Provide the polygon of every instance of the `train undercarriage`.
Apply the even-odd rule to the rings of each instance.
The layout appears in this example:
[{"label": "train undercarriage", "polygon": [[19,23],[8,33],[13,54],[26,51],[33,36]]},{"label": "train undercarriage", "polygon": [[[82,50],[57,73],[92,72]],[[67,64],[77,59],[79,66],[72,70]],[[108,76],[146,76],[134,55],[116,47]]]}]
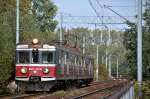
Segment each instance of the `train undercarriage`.
[{"label": "train undercarriage", "polygon": [[59,89],[65,89],[71,87],[71,86],[76,87],[81,87],[83,85],[87,86],[87,85],[91,83],[93,79],[82,79],[74,80],[76,79],[69,80],[71,79],[65,80],[60,80],[46,81],[42,81],[35,79],[37,80],[27,81],[22,81],[16,80],[16,83],[18,87],[19,92],[20,91],[25,91],[29,92],[40,91],[50,91],[56,88]]}]

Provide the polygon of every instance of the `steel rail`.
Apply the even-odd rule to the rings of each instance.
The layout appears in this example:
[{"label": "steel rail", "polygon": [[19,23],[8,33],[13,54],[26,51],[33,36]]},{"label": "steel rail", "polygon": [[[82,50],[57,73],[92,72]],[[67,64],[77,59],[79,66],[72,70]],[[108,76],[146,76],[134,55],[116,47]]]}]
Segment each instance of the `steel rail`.
[{"label": "steel rail", "polygon": [[0,99],[27,99],[28,97],[32,97],[37,96],[35,97],[42,95],[44,95],[44,93],[37,93],[35,94],[18,94],[20,95],[16,94],[8,94],[0,95]]},{"label": "steel rail", "polygon": [[44,93],[37,93],[35,94],[29,94],[22,96],[18,96],[10,98],[12,99],[25,99],[37,97],[41,95],[44,95]]},{"label": "steel rail", "polygon": [[[84,97],[89,96],[93,94],[95,94],[102,91],[106,90],[111,89],[114,87],[120,86],[118,85],[114,85],[110,87],[105,87],[91,92],[83,94],[82,95],[71,98],[72,99],[80,99]],[[121,82],[121,84],[122,84],[122,83]]]}]

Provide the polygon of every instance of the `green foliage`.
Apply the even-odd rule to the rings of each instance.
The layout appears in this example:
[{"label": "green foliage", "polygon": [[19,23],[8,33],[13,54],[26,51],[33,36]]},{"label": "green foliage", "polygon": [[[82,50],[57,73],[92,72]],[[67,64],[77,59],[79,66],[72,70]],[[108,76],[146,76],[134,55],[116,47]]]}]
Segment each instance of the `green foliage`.
[{"label": "green foliage", "polygon": [[86,43],[89,39],[90,34],[89,36],[90,30],[87,28],[77,27],[79,28],[73,28],[69,30],[66,31],[64,28],[63,33],[65,33],[64,36],[65,34],[65,38],[70,44],[71,45],[75,45],[76,42],[77,47],[81,47],[83,42],[83,38],[84,36],[86,41],[85,41]]},{"label": "green foliage", "polygon": [[[28,12],[31,12],[27,14],[24,14],[24,11],[22,11],[22,17],[20,18],[21,22],[20,21],[21,25],[20,28],[21,26],[21,37],[20,35],[21,42],[31,42],[33,38],[37,38],[42,42],[49,42],[55,39],[55,34],[53,32],[56,27],[57,23],[57,21],[53,19],[55,16],[57,9],[57,8],[53,3],[51,0],[29,0],[31,1],[27,2],[26,6],[29,6]],[[24,2],[26,1],[22,1],[22,3]],[[26,5],[24,4],[23,4],[24,6]]]},{"label": "green foliage", "polygon": [[100,79],[103,80],[108,80],[109,79],[109,75],[108,70],[107,70],[105,65],[101,64],[99,66],[99,71]]},{"label": "green foliage", "polygon": [[[20,41],[23,42],[32,42],[30,41],[34,38],[38,38],[41,42],[50,42],[54,37],[55,36],[53,32],[50,31],[54,31],[57,22],[54,20],[53,19],[56,13],[57,8],[56,7],[51,0],[20,0]],[[15,73],[15,50],[16,46],[15,42],[16,18],[16,0],[0,0],[0,88],[5,87],[9,82],[9,81],[14,79]],[[37,5],[35,8],[35,4],[32,10],[39,10],[40,8],[40,13],[36,13],[36,14],[31,13],[31,2],[35,1],[38,3],[42,2],[42,5],[40,6]],[[43,13],[42,17],[38,15],[41,13]]]},{"label": "green foliage", "polygon": [[142,84],[143,88],[142,89],[144,93],[150,93],[150,82],[145,82]]},{"label": "green foliage", "polygon": [[54,31],[56,27],[57,23],[56,19],[55,21],[54,18],[56,14],[57,9],[56,4],[55,6],[51,0],[31,0],[33,4],[32,9],[31,7],[32,15],[36,17],[36,21],[39,28],[41,32],[43,32]]},{"label": "green foliage", "polygon": [[[108,49],[108,53],[112,55],[112,70],[115,71],[116,69],[116,63],[117,57],[119,60],[119,64],[123,63],[125,60],[124,56],[125,56],[126,51],[124,46],[123,43],[123,33],[119,31],[111,30],[111,44],[109,46],[105,46],[107,45],[109,31],[104,29],[104,30],[97,29],[95,30],[91,30],[87,28],[79,27],[78,28],[74,28],[67,30],[64,28],[62,29],[62,33],[63,31],[65,37],[63,39],[68,41],[72,43],[69,45],[73,45],[74,44],[76,40],[75,37],[77,37],[77,47],[81,48],[82,51],[83,37],[85,37],[86,54],[90,55],[94,57],[95,60],[96,58],[96,43],[99,44],[99,67],[100,73],[99,71],[100,79],[108,79],[108,72],[104,65],[103,65],[105,62],[105,54],[106,48]],[[124,75],[125,73],[126,75],[128,74],[128,70],[125,70],[125,68],[120,68],[119,66],[121,72],[120,73]],[[100,43],[101,33],[103,33],[103,42],[101,45]],[[96,72],[96,65],[94,65],[94,75]],[[59,29],[57,32],[58,38],[59,36]],[[116,76],[116,72],[114,72],[115,77]],[[103,60],[103,64],[102,65],[102,60]],[[93,34],[93,39],[92,37]],[[96,42],[95,44],[93,43]],[[103,59],[102,58],[103,56]]]},{"label": "green foliage", "polygon": [[10,78],[14,76],[13,74],[14,70],[14,65],[12,65],[13,63],[15,51],[15,35],[14,28],[15,24],[14,26],[15,20],[14,21],[15,17],[15,12],[14,10],[9,8],[8,5],[2,5],[7,3],[5,2],[9,2],[7,1],[1,1],[0,6],[1,4],[0,15],[0,36],[1,34],[0,39],[0,88],[7,84]]},{"label": "green foliage", "polygon": [[31,32],[33,33],[28,32],[24,32],[23,34],[22,32],[22,36],[21,41],[24,42],[31,43],[33,38],[35,38],[39,39],[40,42],[44,43],[48,43],[55,39],[55,37],[54,33],[50,32],[37,32],[39,33],[35,32]]},{"label": "green foliage", "polygon": [[125,30],[124,37],[124,44],[127,50],[126,58],[127,62],[127,64],[130,68],[130,72],[129,72],[132,78],[136,78],[136,39],[137,35],[136,37],[137,33],[136,35],[137,31],[136,32],[137,28],[136,24],[132,23],[131,23],[129,24],[128,24],[130,28]]},{"label": "green foliage", "polygon": [[[137,71],[137,59],[136,61],[137,55],[136,51],[137,45],[136,47],[137,43],[137,25],[134,23],[128,23],[129,28],[125,30],[124,37],[124,44],[127,50],[128,50],[126,56],[127,63],[130,68],[130,74],[132,78],[136,79]],[[150,40],[150,27],[149,29],[150,25],[150,10],[146,10],[144,14],[144,19],[146,24],[144,24],[143,29],[143,71],[144,79],[149,79],[148,76],[150,77],[150,42],[149,44]]]},{"label": "green foliage", "polygon": [[27,14],[23,15],[24,14],[20,15],[20,35],[22,38],[22,34],[26,32],[30,32],[32,35],[32,32],[36,32],[36,33],[40,31],[40,30],[36,24],[36,19],[32,16]]},{"label": "green foliage", "polygon": [[[143,96],[144,96],[150,93],[150,82],[148,81],[144,81],[142,84],[142,90]],[[137,81],[134,82],[134,87],[135,95],[138,96],[138,92],[139,88],[138,86],[139,86]]]}]

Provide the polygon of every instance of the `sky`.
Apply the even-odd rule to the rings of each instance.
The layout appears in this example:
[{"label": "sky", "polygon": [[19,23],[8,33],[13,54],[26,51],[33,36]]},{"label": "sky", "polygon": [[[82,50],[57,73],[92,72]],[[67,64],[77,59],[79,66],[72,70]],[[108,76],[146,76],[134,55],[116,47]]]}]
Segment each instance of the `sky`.
[{"label": "sky", "polygon": [[[57,5],[58,9],[58,12],[61,12],[65,14],[66,15],[70,14],[74,16],[95,16],[97,15],[92,8],[89,3],[88,0],[53,0],[54,4]],[[112,9],[119,14],[123,16],[135,16],[136,12],[137,14],[136,8],[137,10],[137,0],[98,0],[99,1],[101,5],[111,6],[111,10]],[[97,10],[97,12],[98,12],[100,16],[119,16],[117,15],[108,9],[106,8],[101,8],[96,1],[96,0],[91,0],[92,2],[92,3]]]}]

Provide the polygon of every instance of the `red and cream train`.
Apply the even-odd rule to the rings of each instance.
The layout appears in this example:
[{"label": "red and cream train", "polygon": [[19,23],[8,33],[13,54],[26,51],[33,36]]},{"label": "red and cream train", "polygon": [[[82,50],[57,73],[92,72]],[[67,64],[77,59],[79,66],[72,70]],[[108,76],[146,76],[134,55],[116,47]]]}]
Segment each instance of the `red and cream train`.
[{"label": "red and cream train", "polygon": [[83,54],[79,51],[77,49],[68,47],[65,45],[55,44],[57,43],[51,44],[45,44],[39,43],[38,39],[33,39],[32,43],[28,44],[24,43],[25,44],[18,44],[16,48],[16,74],[15,79],[18,86],[20,90],[29,91],[49,91],[53,86],[58,85],[62,85],[67,83],[74,84],[89,84],[93,79],[93,59],[87,55]]}]

